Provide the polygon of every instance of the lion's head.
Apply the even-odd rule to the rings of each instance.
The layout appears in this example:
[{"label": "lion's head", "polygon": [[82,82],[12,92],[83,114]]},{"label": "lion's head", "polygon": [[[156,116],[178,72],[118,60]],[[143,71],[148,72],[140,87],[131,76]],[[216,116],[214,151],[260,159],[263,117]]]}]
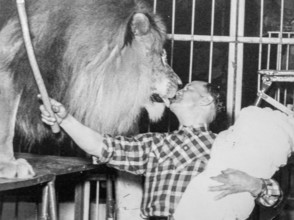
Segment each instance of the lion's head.
[{"label": "lion's head", "polygon": [[[131,133],[136,130],[137,120],[142,109],[146,109],[152,122],[159,120],[163,114],[165,106],[161,99],[173,98],[181,81],[167,63],[166,54],[163,48],[166,37],[164,24],[158,16],[153,14],[147,6],[141,2],[134,4],[131,11],[128,5],[116,2],[116,4],[108,4],[107,10],[101,11],[98,7],[95,16],[78,11],[72,23],[67,29],[66,36],[68,44],[63,57],[64,63],[63,69],[72,70],[72,74],[67,92],[64,99],[74,115],[87,125],[102,132],[113,134],[122,134]],[[111,12],[117,10],[121,13],[106,15],[111,8]]]}]

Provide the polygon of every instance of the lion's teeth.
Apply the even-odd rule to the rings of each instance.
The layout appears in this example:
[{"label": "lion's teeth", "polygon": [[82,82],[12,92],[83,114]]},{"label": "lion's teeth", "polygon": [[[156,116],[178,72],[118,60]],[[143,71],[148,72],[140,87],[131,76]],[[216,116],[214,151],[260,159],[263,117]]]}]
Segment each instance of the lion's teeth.
[{"label": "lion's teeth", "polygon": [[168,107],[169,108],[170,107],[170,103],[171,103],[169,99],[167,98],[162,98],[162,99],[164,102],[167,108]]}]

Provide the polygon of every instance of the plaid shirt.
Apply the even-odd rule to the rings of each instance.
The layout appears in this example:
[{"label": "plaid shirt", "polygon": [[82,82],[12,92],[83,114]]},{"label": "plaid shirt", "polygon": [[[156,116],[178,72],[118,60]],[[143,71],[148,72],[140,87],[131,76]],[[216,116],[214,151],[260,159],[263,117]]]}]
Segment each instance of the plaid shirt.
[{"label": "plaid shirt", "polygon": [[[191,127],[181,126],[180,129],[169,133],[149,133],[141,134],[131,137],[118,136],[114,138],[108,135],[105,135],[104,143],[107,147],[102,149],[102,158],[96,158],[96,161],[104,163],[119,170],[127,171],[137,175],[145,175],[144,193],[141,208],[143,216],[170,216],[174,213],[176,206],[179,202],[183,193],[191,180],[205,169],[206,165],[210,158],[210,152],[212,144],[217,136],[209,130],[205,124],[198,127]],[[263,199],[258,198],[259,202],[267,206],[271,205],[276,202],[279,197],[271,197],[272,189],[279,189],[273,190],[275,195],[280,195],[280,191],[278,185],[273,184],[269,184],[268,187],[274,186],[261,195]]]}]

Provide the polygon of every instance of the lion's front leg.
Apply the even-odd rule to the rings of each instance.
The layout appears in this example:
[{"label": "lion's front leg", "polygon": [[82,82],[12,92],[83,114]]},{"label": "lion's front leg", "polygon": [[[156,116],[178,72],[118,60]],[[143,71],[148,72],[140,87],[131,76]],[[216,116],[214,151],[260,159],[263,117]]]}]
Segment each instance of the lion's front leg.
[{"label": "lion's front leg", "polygon": [[18,159],[17,161],[14,157],[13,146],[14,128],[15,130],[16,115],[20,99],[21,94],[16,92],[14,89],[13,84],[10,73],[6,72],[2,72],[0,75],[1,79],[0,84],[0,178],[27,178],[31,177],[35,175],[33,170],[31,166],[28,162],[23,159]]},{"label": "lion's front leg", "polygon": [[[1,162],[3,161],[1,159],[0,166],[0,178],[6,178],[10,179],[15,178],[23,179],[32,177],[36,174],[35,173],[31,165],[24,159],[20,158],[21,159],[13,159]],[[1,157],[3,156],[2,154]]]}]

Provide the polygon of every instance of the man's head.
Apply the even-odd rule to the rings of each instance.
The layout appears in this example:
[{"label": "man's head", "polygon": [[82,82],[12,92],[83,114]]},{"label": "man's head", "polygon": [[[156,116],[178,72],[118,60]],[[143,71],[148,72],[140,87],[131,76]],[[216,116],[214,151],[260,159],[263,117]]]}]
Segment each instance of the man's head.
[{"label": "man's head", "polygon": [[175,98],[172,102],[170,106],[171,111],[175,113],[179,120],[180,124],[187,125],[191,125],[199,123],[205,123],[209,124],[215,119],[218,103],[218,99],[219,95],[217,91],[214,86],[206,82],[200,81],[193,81],[185,86],[183,89],[178,91]]}]

